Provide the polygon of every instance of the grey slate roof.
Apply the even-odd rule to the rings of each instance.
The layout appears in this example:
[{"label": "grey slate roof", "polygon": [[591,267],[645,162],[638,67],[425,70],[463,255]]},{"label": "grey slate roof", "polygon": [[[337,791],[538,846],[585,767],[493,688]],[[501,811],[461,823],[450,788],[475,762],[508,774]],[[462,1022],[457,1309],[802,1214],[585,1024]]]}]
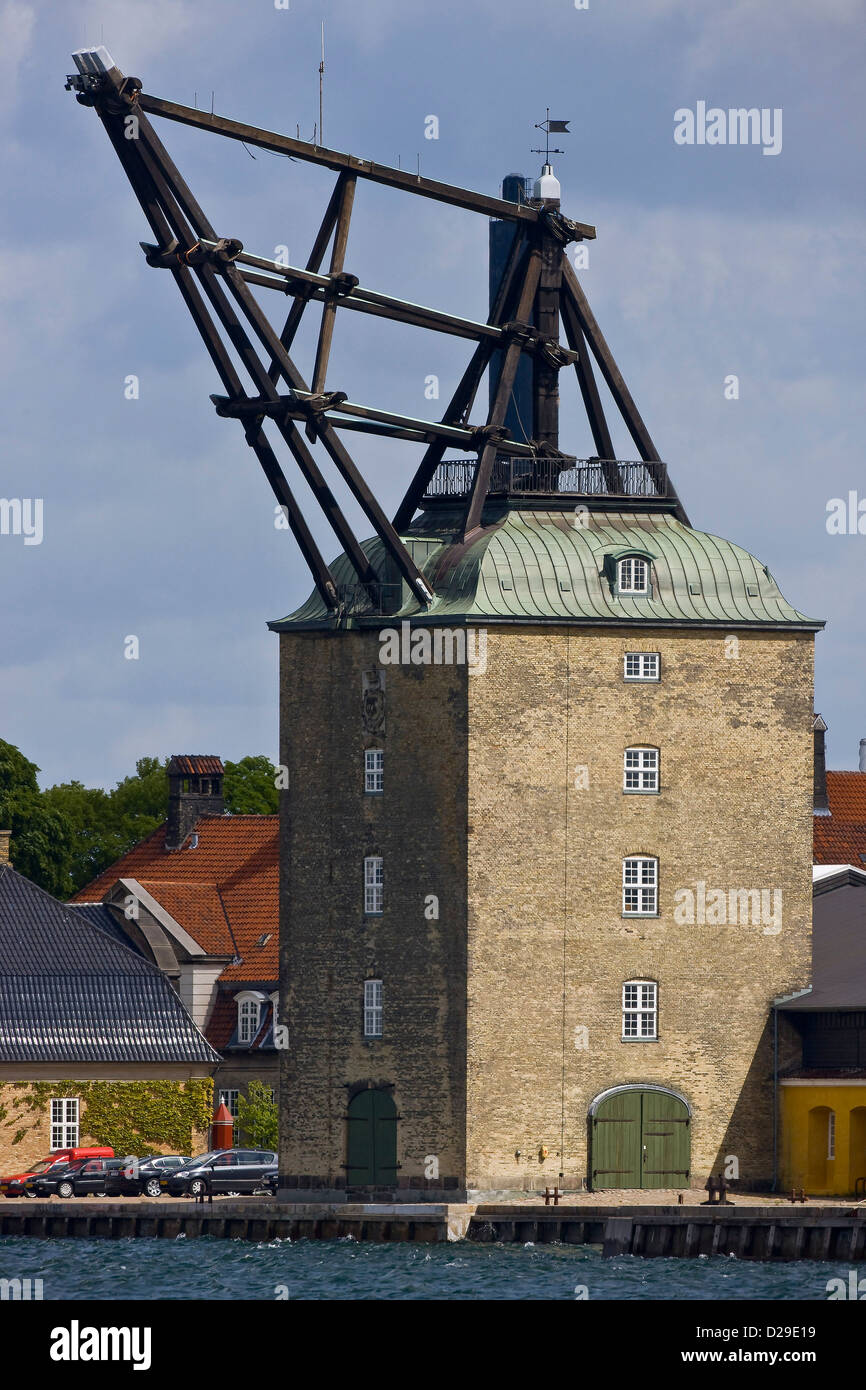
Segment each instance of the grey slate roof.
[{"label": "grey slate roof", "polygon": [[94,926],[105,932],[116,941],[125,946],[135,954],[142,955],[134,943],[128,939],[117,922],[108,906],[100,902],[93,903],[72,903],[66,904],[69,910],[83,917]]},{"label": "grey slate roof", "polygon": [[161,971],[79,913],[67,907],[5,865],[0,870],[0,1062],[202,1063],[214,1067],[221,1059],[206,1041]]}]

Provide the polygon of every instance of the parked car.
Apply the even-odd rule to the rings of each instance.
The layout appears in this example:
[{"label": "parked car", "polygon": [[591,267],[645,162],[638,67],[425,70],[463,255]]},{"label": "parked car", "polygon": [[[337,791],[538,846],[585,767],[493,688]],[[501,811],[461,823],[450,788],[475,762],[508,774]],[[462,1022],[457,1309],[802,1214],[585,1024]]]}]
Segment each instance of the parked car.
[{"label": "parked car", "polygon": [[92,1158],[78,1160],[56,1170],[28,1179],[26,1186],[36,1197],[48,1197],[55,1195],[62,1197],[104,1195],[106,1174],[122,1167],[129,1160],[114,1158]]},{"label": "parked car", "polygon": [[5,1197],[32,1196],[32,1191],[26,1189],[27,1179],[48,1174],[68,1165],[69,1163],[90,1158],[110,1158],[115,1155],[112,1147],[90,1147],[59,1149],[46,1158],[34,1164],[24,1172],[0,1179],[0,1191]]},{"label": "parked car", "polygon": [[132,1163],[129,1159],[119,1169],[109,1172],[106,1176],[105,1191],[107,1196],[136,1196],[144,1194],[150,1197],[158,1197],[165,1189],[169,1178],[174,1171],[189,1164],[192,1160],[187,1156],[159,1155]]},{"label": "parked car", "polygon": [[169,1193],[175,1196],[185,1195],[196,1196],[214,1193],[237,1194],[268,1189],[268,1180],[277,1174],[277,1155],[271,1151],[243,1149],[231,1149],[210,1152],[194,1159],[169,1175],[166,1186]]}]

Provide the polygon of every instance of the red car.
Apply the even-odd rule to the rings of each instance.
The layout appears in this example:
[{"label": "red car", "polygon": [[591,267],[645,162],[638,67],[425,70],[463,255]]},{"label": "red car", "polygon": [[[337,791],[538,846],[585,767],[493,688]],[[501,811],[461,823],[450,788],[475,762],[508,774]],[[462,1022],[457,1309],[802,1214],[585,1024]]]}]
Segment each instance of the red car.
[{"label": "red car", "polygon": [[57,1150],[48,1157],[34,1164],[24,1172],[7,1177],[0,1178],[0,1193],[8,1198],[31,1195],[24,1188],[25,1179],[37,1175],[43,1175],[53,1169],[81,1159],[100,1158],[114,1158],[114,1150],[109,1147],[79,1147]]}]

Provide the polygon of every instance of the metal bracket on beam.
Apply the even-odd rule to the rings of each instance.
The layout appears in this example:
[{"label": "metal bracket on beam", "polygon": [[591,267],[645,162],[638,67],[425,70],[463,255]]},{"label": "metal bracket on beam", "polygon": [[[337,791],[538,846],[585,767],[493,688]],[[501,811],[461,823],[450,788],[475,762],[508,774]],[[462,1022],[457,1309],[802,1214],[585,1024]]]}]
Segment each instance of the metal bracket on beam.
[{"label": "metal bracket on beam", "polygon": [[347,272],[333,272],[328,277],[329,283],[325,290],[326,297],[342,297],[347,295],[359,285],[359,278]]},{"label": "metal bracket on beam", "polygon": [[522,350],[542,358],[549,366],[559,369],[572,365],[577,361],[578,354],[559,343],[557,339],[544,335],[533,325],[517,321],[511,321],[502,326],[502,336],[521,342]]},{"label": "metal bracket on beam", "polygon": [[553,208],[539,208],[539,219],[547,233],[561,245],[565,246],[571,242],[584,240],[589,233],[593,238],[595,234],[594,228],[589,228],[568,218],[558,210]]}]

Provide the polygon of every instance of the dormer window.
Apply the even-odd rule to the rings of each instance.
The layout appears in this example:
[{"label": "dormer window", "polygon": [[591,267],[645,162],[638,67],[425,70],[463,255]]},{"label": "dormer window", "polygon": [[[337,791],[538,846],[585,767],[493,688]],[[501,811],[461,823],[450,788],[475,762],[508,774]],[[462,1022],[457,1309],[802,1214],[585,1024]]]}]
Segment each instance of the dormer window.
[{"label": "dormer window", "polygon": [[640,556],[626,556],[619,560],[617,566],[617,587],[619,592],[623,594],[649,594],[650,575],[648,562]]},{"label": "dormer window", "polygon": [[237,996],[238,1019],[237,1030],[237,1037],[240,1044],[251,1044],[260,1030],[262,1008],[265,1001],[265,996],[249,991],[245,991]]}]

